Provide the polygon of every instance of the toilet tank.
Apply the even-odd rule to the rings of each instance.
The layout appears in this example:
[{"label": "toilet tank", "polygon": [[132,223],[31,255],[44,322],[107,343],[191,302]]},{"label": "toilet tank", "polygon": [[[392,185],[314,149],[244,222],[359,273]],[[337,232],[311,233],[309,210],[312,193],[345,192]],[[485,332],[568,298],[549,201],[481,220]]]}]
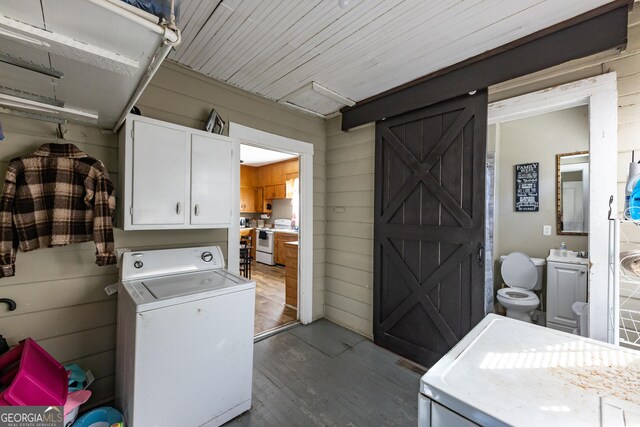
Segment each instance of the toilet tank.
[{"label": "toilet tank", "polygon": [[[541,258],[530,258],[533,262],[536,267],[538,274],[538,278],[533,290],[542,290],[542,288],[544,269],[546,264],[546,260]],[[501,264],[505,258],[507,255],[503,255],[499,257]]]}]

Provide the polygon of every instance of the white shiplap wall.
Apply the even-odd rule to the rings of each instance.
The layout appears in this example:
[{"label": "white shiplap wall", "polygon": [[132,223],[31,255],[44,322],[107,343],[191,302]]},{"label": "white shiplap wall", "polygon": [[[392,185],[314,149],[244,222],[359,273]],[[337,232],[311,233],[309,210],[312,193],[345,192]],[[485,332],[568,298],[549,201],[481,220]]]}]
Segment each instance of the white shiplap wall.
[{"label": "white shiplap wall", "polygon": [[[327,230],[326,297],[325,316],[336,322],[371,337],[372,321],[373,207],[374,165],[373,155],[375,132],[373,124],[344,133],[340,131],[340,119],[336,118],[327,122]],[[574,61],[540,72],[491,87],[489,91],[491,102],[613,71],[618,72],[619,111],[617,180],[618,178],[618,200],[623,201],[627,172],[632,150],[640,150],[640,8],[636,7],[629,17],[629,42],[626,52],[609,52]],[[626,239],[640,243],[640,229],[626,227]],[[345,207],[344,213],[335,212],[335,207]],[[639,151],[635,160],[640,159]]]},{"label": "white shiplap wall", "polygon": [[372,337],[373,271],[373,230],[374,146],[375,128],[372,124],[344,133],[340,131],[340,117],[327,121],[327,201],[325,290],[325,317],[366,336]]},{"label": "white shiplap wall", "polygon": [[[16,277],[0,279],[0,296],[14,299],[18,305],[17,311],[8,312],[5,305],[0,305],[0,331],[12,346],[25,337],[32,337],[61,362],[74,361],[93,371],[97,378],[91,389],[94,394],[90,404],[95,405],[112,399],[114,386],[116,299],[105,294],[103,287],[117,281],[118,275],[116,266],[99,267],[94,264],[95,244],[88,242],[54,249],[43,249],[27,253],[18,253]],[[138,104],[144,115],[201,129],[211,107],[215,107],[225,120],[313,143],[315,148],[314,163],[314,319],[322,317],[324,305],[325,160],[325,130],[323,121],[293,112],[284,107],[214,81],[176,65],[167,64],[160,69]],[[155,248],[221,245],[226,253],[227,230],[198,230],[125,232],[115,229],[116,247],[141,248]],[[55,141],[55,124],[0,114],[0,118],[6,137],[0,145],[0,174],[4,175],[8,161],[13,157],[32,152],[42,143]],[[101,133],[99,129],[68,124],[66,139],[88,153],[104,162],[113,180],[117,182],[118,145],[116,136]]]}]

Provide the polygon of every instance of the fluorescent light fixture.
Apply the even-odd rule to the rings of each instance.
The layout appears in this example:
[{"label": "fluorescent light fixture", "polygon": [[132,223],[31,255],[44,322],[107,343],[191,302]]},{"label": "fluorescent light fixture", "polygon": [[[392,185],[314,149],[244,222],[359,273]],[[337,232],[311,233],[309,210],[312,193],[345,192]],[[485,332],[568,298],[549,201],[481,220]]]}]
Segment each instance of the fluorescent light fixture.
[{"label": "fluorescent light fixture", "polygon": [[18,110],[6,107],[0,106],[0,113],[6,114],[38,120],[43,121],[61,124],[66,124],[67,120],[63,118],[51,116],[44,114],[31,113],[26,111]]},{"label": "fluorescent light fixture", "polygon": [[60,107],[53,105],[46,104],[36,101],[0,93],[0,105],[1,105],[11,108],[16,108],[56,115],[67,118],[96,123],[98,119],[98,114],[75,109],[67,107]]}]

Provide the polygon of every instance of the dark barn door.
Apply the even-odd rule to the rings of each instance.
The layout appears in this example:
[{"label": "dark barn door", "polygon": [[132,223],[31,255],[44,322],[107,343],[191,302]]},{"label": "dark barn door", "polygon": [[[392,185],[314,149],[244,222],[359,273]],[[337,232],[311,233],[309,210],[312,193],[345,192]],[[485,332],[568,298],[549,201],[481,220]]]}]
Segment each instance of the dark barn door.
[{"label": "dark barn door", "polygon": [[485,166],[488,98],[484,89],[473,95],[453,99],[419,110],[378,122],[376,127],[374,297],[374,339],[377,344],[428,367],[432,366],[484,316],[484,261],[483,257],[485,196]]}]

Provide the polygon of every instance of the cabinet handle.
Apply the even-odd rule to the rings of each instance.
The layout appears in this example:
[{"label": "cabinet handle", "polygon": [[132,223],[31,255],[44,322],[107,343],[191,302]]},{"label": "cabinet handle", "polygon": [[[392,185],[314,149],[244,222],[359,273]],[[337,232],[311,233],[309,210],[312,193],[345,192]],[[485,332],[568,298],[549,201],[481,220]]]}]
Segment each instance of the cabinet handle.
[{"label": "cabinet handle", "polygon": [[181,212],[181,204],[179,201],[176,206],[176,213],[178,216]]},{"label": "cabinet handle", "polygon": [[581,276],[582,275],[585,275],[586,272],[584,271],[580,271]]},{"label": "cabinet handle", "polygon": [[199,212],[199,206],[197,203],[194,208],[194,212],[195,216],[198,216]]}]

